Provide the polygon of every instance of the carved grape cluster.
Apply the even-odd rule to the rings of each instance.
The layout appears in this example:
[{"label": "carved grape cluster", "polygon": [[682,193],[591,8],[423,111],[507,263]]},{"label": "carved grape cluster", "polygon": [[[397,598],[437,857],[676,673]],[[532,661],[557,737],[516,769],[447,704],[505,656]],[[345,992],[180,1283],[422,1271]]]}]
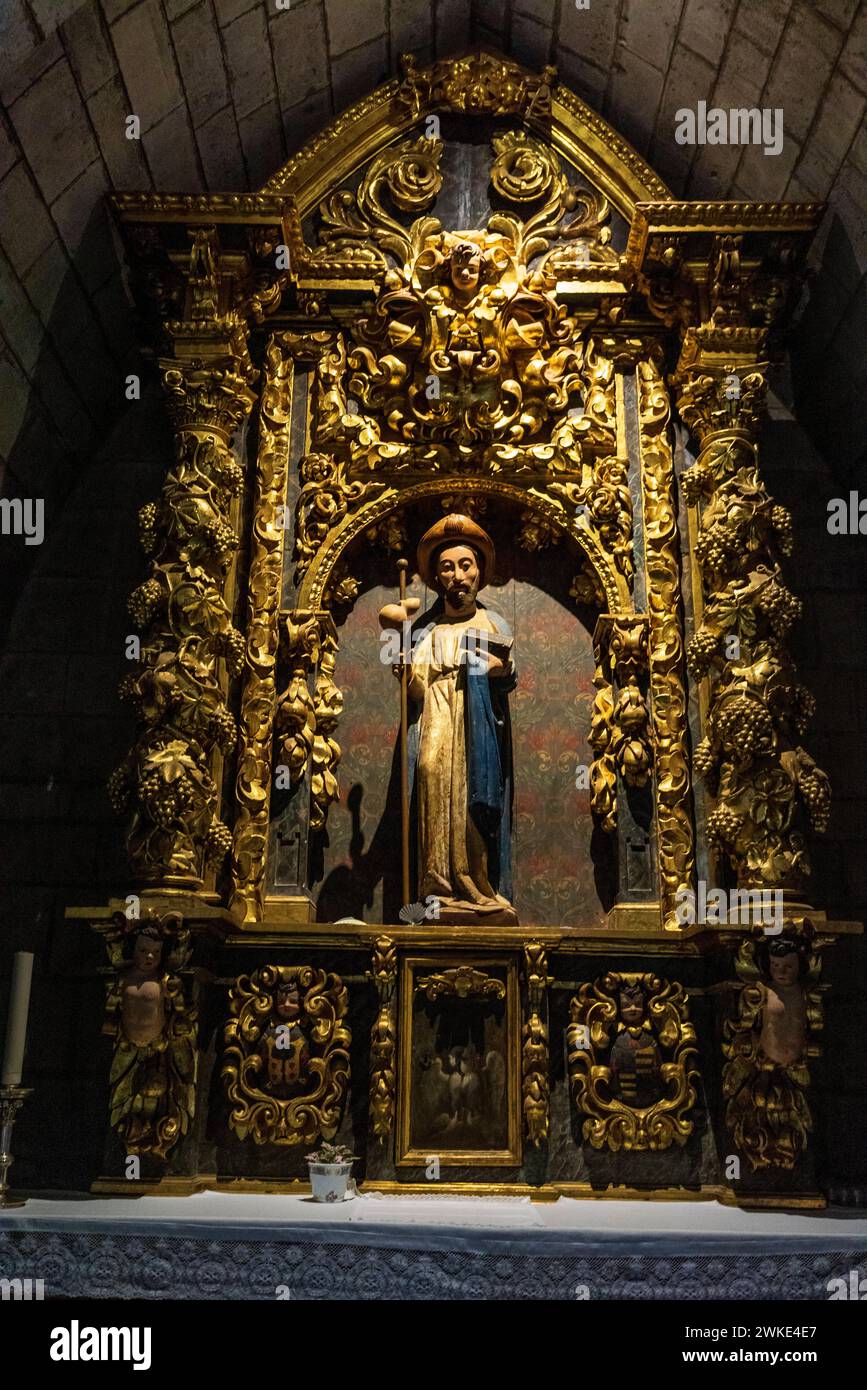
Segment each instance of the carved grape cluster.
[{"label": "carved grape cluster", "polygon": [[799,735],[802,736],[806,731],[815,714],[816,704],[815,696],[803,686],[799,685],[795,691],[794,702],[794,714],[795,726]]},{"label": "carved grape cluster", "polygon": [[702,678],[708,671],[718,648],[719,636],[709,628],[703,626],[696,631],[687,646],[687,662],[690,669],[697,678]]},{"label": "carved grape cluster", "polygon": [[221,651],[231,676],[237,676],[243,670],[246,651],[246,644],[243,636],[235,627],[230,627],[227,632],[222,635],[221,642]]},{"label": "carved grape cluster", "polygon": [[195,789],[186,777],[177,778],[169,783],[156,771],[146,772],[140,779],[139,790],[142,802],[150,818],[162,829],[170,829],[195,798]]},{"label": "carved grape cluster", "polygon": [[234,748],[237,737],[237,728],[234,718],[225,706],[221,706],[212,712],[210,720],[210,730],[211,736],[224,754],[229,754]]},{"label": "carved grape cluster", "polygon": [[138,515],[140,542],[145,553],[149,555],[155,551],[157,544],[156,526],[157,522],[157,505],[153,502],[149,502],[139,509]]},{"label": "carved grape cluster", "polygon": [[757,700],[742,695],[726,701],[716,713],[715,718],[716,729],[723,746],[745,763],[757,755],[770,751],[774,734],[773,720],[768,709]]},{"label": "carved grape cluster", "polygon": [[694,767],[699,776],[706,778],[711,778],[717,767],[717,755],[710,740],[706,737],[701,739],[695,750],[694,757]]},{"label": "carved grape cluster", "polygon": [[681,485],[685,499],[689,505],[695,505],[712,484],[714,475],[712,470],[704,464],[697,463],[683,472],[681,476]]},{"label": "carved grape cluster", "polygon": [[779,547],[782,553],[787,556],[791,554],[793,541],[792,524],[792,518],[788,508],[776,503],[772,508],[770,514],[770,521],[777,533]]},{"label": "carved grape cluster", "polygon": [[711,526],[702,532],[695,543],[695,554],[700,564],[712,572],[718,572],[725,569],[735,552],[734,538],[718,526]]},{"label": "carved grape cluster", "polygon": [[723,850],[735,843],[742,826],[742,818],[728,806],[722,805],[716,808],[708,818],[707,827],[707,834],[709,842],[717,848]]},{"label": "carved grape cluster", "polygon": [[234,459],[229,451],[225,449],[217,449],[210,461],[210,472],[222,488],[232,496],[238,495],[243,487],[243,470]]},{"label": "carved grape cluster", "polygon": [[765,587],[760,600],[760,606],[768,617],[776,638],[782,639],[796,620],[801,616],[803,608],[802,602],[782,583],[776,579]]},{"label": "carved grape cluster", "polygon": [[121,679],[118,685],[118,696],[122,703],[127,704],[136,704],[139,698],[137,685],[138,677],[135,672],[130,672]]},{"label": "carved grape cluster", "polygon": [[231,832],[223,822],[216,819],[208,829],[205,840],[205,850],[207,857],[212,864],[218,865],[232,848],[233,841]]},{"label": "carved grape cluster", "polygon": [[147,580],[131,593],[127,605],[128,611],[134,622],[140,628],[145,628],[159,605],[162,595],[162,591],[159,581],[152,577]]},{"label": "carved grape cluster", "polygon": [[131,799],[131,789],[127,765],[121,765],[110,774],[106,784],[109,800],[113,813],[118,817],[125,815],[129,808]]},{"label": "carved grape cluster", "polygon": [[805,770],[801,770],[798,779],[799,790],[807,807],[813,829],[819,833],[824,833],[827,829],[830,816],[831,798],[831,789],[829,780],[826,774],[813,763]]},{"label": "carved grape cluster", "polygon": [[238,546],[238,537],[226,520],[208,522],[204,528],[205,535],[210,546],[222,562],[234,553]]}]

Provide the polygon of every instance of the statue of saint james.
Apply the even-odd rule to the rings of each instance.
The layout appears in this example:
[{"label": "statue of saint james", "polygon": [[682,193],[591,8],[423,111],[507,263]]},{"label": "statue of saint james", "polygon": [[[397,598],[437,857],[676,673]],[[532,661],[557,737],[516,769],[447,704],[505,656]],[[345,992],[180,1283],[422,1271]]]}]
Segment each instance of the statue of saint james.
[{"label": "statue of saint james", "polygon": [[383,607],[378,618],[383,629],[410,631],[408,758],[411,814],[416,834],[418,895],[439,900],[439,921],[513,924],[518,920],[512,905],[511,844],[512,756],[508,695],[516,686],[511,630],[503,617],[479,602],[478,594],[494,573],[495,553],[492,538],[468,516],[448,514],[428,530],[418,543],[417,566],[422,579],[439,595],[433,605],[412,623],[421,601],[412,597]]}]

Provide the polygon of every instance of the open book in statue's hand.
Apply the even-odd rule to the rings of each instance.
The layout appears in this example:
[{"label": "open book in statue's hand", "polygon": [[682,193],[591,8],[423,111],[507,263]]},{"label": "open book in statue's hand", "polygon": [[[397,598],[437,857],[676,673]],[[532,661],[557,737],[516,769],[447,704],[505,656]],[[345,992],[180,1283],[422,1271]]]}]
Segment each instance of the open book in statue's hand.
[{"label": "open book in statue's hand", "polygon": [[467,650],[483,655],[488,652],[503,663],[510,661],[514,638],[477,628],[467,628],[466,633]]},{"label": "open book in statue's hand", "polygon": [[499,678],[507,676],[511,670],[511,654],[513,639],[496,633],[475,628],[468,628],[464,637],[468,668],[477,675],[485,673],[490,677]]}]

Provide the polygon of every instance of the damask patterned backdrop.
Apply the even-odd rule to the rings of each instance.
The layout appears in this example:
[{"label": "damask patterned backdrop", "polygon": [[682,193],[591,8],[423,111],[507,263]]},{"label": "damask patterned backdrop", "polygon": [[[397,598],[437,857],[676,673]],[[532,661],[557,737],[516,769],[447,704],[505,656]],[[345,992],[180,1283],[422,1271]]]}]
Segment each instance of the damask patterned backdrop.
[{"label": "damask patterned backdrop", "polygon": [[[583,609],[580,616],[567,592],[577,566],[562,544],[529,555],[517,548],[511,554],[506,536],[498,540],[498,569],[512,578],[486,587],[480,600],[503,614],[514,629],[518,687],[511,700],[515,771],[513,850],[516,905],[522,925],[581,925],[599,923],[613,900],[613,844],[593,827],[587,787],[576,787],[576,768],[589,765],[593,755],[587,740],[594,694],[593,615]],[[371,922],[395,922],[400,908],[400,827],[396,752],[399,717],[399,687],[388,663],[381,661],[377,609],[395,598],[397,587],[368,582],[341,630],[336,678],[346,698],[338,735],[343,754],[339,768],[340,802],[330,810],[326,845],[320,846],[317,912],[320,921],[352,916]],[[417,578],[408,591],[422,600],[422,611],[435,600]]]}]

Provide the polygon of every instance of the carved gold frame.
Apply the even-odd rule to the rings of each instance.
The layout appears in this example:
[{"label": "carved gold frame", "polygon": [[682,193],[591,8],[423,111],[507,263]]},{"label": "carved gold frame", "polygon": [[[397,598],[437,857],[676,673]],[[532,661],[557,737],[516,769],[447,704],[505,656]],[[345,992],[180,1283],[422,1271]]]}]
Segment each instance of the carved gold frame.
[{"label": "carved gold frame", "polygon": [[[288,439],[293,356],[305,350],[303,337],[276,334],[269,343],[262,397],[263,419],[253,501],[254,520],[247,642],[251,674],[246,678],[242,700],[237,792],[240,812],[235,831],[232,905],[240,923],[267,922],[280,905],[263,900],[264,863],[254,850],[264,855],[267,833],[275,694],[274,673],[279,636],[279,596],[284,538],[276,519],[288,479]],[[682,636],[678,619],[680,585],[672,451],[667,432],[671,406],[653,351],[639,361],[640,467],[645,518],[647,586],[651,635],[649,659],[651,705],[657,770],[657,809],[661,923],[669,930],[681,930],[674,915],[677,891],[691,882],[694,856],[686,735],[686,699]],[[594,533],[571,519],[562,504],[547,494],[542,476],[531,480],[529,488],[490,477],[439,474],[430,479],[409,481],[401,487],[384,481],[380,492],[349,511],[316,553],[306,571],[296,599],[296,613],[321,612],[329,580],[353,543],[373,524],[411,504],[456,492],[496,497],[534,513],[568,539],[585,556],[606,598],[605,614],[626,617],[635,613],[631,590]]]},{"label": "carved gold frame", "polygon": [[[396,1168],[425,1167],[434,1153],[443,1167],[520,1167],[522,1162],[521,1105],[521,1031],[518,962],[515,955],[476,957],[453,955],[404,955],[400,969],[400,1011],[398,1073],[398,1105],[395,1160]],[[454,983],[454,993],[462,997],[485,997],[485,981],[490,982],[492,969],[505,971],[506,1098],[508,1143],[506,1148],[498,1150],[445,1148],[440,1150],[412,1148],[411,1141],[412,1062],[413,1010],[415,995],[421,989],[417,976],[425,971]]]},{"label": "carved gold frame", "polygon": [[[235,979],[229,994],[230,1013],[223,1030],[225,1046],[220,1074],[231,1106],[227,1127],[242,1140],[251,1137],[255,1144],[292,1147],[315,1140],[318,1135],[331,1140],[338,1128],[349,1087],[351,1033],[347,1021],[349,995],[341,977],[310,965],[288,966],[266,965]],[[311,1090],[294,1098],[284,1100],[270,1094],[261,1083],[261,1061],[257,1049],[263,1025],[270,1019],[269,1001],[280,984],[296,984],[304,994],[304,1020],[309,1030],[311,1044],[321,1050],[310,1061]]]},{"label": "carved gold frame", "polygon": [[[610,971],[592,983],[584,984],[570,1002],[570,1022],[567,1028],[568,1077],[574,1103],[583,1117],[582,1134],[595,1150],[607,1147],[609,1151],[664,1151],[673,1145],[685,1146],[694,1130],[692,1114],[698,1097],[697,1038],[689,1016],[689,998],[679,981],[673,984],[651,972]],[[610,1053],[619,1031],[616,996],[621,987],[639,984],[646,988],[648,1017],[642,1026],[652,1033],[657,1048],[665,1048],[668,1058],[661,1067],[663,1095],[647,1107],[631,1106],[611,1091]]]}]

